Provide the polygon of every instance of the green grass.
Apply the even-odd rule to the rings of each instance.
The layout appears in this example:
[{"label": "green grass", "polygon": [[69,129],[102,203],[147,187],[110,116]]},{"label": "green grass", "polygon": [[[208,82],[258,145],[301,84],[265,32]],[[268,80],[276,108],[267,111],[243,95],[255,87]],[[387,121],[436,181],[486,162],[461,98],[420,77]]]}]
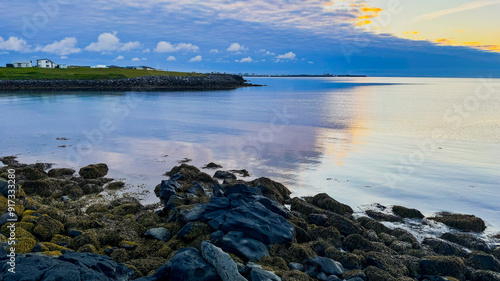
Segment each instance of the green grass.
[{"label": "green grass", "polygon": [[203,76],[204,74],[197,73],[177,72],[168,71],[150,70],[122,69],[118,68],[107,68],[103,69],[95,68],[60,69],[45,69],[33,67],[34,68],[10,68],[0,67],[0,80],[35,80],[58,79],[73,80],[78,79],[91,80],[114,79],[129,78],[145,76]]}]

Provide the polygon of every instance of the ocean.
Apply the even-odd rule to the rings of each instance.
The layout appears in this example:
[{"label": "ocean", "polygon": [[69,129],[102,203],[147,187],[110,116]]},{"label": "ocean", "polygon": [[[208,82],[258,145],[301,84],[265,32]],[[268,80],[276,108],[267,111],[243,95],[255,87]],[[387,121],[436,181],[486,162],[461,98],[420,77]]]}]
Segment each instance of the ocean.
[{"label": "ocean", "polygon": [[[500,79],[478,78],[397,78],[367,77],[363,78],[247,78],[250,82],[268,86],[242,88],[228,91],[168,92],[64,92],[0,93],[0,156],[17,155],[21,163],[52,162],[57,167],[70,167],[77,169],[91,163],[107,163],[110,168],[108,176],[128,182],[127,192],[141,192],[144,202],[153,203],[158,201],[151,190],[165,178],[163,174],[185,158],[192,159],[189,164],[201,167],[211,161],[222,165],[224,170],[245,169],[252,175],[248,178],[267,177],[283,183],[293,192],[292,196],[306,196],[324,192],[358,210],[369,208],[370,204],[379,203],[388,206],[397,204],[419,209],[426,215],[441,211],[475,214],[486,221],[490,231],[500,231]],[[203,170],[213,175],[215,170]]]}]

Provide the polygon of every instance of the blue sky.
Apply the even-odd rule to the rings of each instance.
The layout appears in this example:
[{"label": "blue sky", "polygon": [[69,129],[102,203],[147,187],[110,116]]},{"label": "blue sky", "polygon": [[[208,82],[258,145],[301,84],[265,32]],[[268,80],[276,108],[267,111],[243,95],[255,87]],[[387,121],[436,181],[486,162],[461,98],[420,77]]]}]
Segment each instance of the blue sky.
[{"label": "blue sky", "polygon": [[0,63],[50,58],[57,63],[84,65],[146,65],[167,70],[238,73],[242,72],[296,74],[347,73],[377,76],[500,76],[500,21],[495,13],[500,7],[500,0],[466,1],[462,0],[422,1],[399,0],[302,0],[235,1],[219,0],[195,1],[145,0],[141,1],[125,0],[83,0],[79,1],[61,0],[26,0],[15,2],[1,1],[0,6]]}]

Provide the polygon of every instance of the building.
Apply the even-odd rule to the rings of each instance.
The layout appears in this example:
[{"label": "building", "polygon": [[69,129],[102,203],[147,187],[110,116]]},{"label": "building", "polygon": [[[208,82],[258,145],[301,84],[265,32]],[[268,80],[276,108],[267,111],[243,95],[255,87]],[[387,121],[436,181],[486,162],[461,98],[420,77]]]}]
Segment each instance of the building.
[{"label": "building", "polygon": [[97,65],[95,66],[91,66],[91,68],[107,68],[107,66],[105,65]]},{"label": "building", "polygon": [[56,64],[50,60],[48,59],[38,59],[37,62],[37,67],[42,68],[56,68]]},{"label": "building", "polygon": [[156,70],[154,68],[147,66],[141,66],[137,69],[148,70]]},{"label": "building", "polygon": [[29,62],[13,62],[13,67],[16,68],[23,68],[32,67],[32,63],[31,61]]},{"label": "building", "polygon": [[67,69],[68,68],[67,64],[60,64],[56,66],[58,67],[57,68],[63,69]]}]

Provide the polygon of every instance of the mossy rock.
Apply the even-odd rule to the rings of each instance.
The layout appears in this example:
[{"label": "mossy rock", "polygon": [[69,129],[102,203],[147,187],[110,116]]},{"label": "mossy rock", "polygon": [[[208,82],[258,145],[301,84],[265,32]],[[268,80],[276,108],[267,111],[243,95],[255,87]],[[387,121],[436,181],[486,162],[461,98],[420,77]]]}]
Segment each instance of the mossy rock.
[{"label": "mossy rock", "polygon": [[77,249],[87,244],[90,244],[97,248],[96,249],[100,248],[100,244],[96,234],[94,230],[88,230],[81,235],[74,238],[72,240],[70,244],[70,248]]},{"label": "mossy rock", "polygon": [[166,262],[167,260],[162,258],[154,257],[156,258],[135,259],[127,261],[126,266],[130,265],[139,270],[142,275],[144,276],[148,275],[148,273],[154,270],[156,270],[163,266]]},{"label": "mossy rock", "polygon": [[289,270],[288,264],[286,262],[283,258],[275,256],[271,257],[270,256],[262,258],[259,262],[259,264],[262,265],[265,270],[275,271],[280,270],[286,271]]},{"label": "mossy rock", "polygon": [[118,216],[123,216],[129,214],[135,214],[140,211],[141,207],[143,207],[139,204],[133,203],[127,203],[116,207],[111,210],[111,213]]},{"label": "mossy rock", "polygon": [[70,216],[72,217],[67,217],[65,222],[64,225],[66,231],[68,231],[72,229],[76,229],[83,230],[93,228],[95,225],[93,221],[90,217],[86,216]]},{"label": "mossy rock", "polygon": [[121,189],[125,187],[125,183],[121,181],[116,181],[118,182],[113,182],[108,184],[106,187],[107,189],[112,190],[117,190]]},{"label": "mossy rock", "polygon": [[43,254],[43,255],[51,257],[58,257],[62,255],[62,252],[60,251],[46,251],[41,253]]},{"label": "mossy rock", "polygon": [[40,238],[41,241],[50,241],[54,235],[62,233],[64,230],[64,226],[61,222],[54,219],[46,215],[39,218],[33,230],[33,232],[36,236]]},{"label": "mossy rock", "polygon": [[49,177],[58,178],[66,176],[72,176],[75,172],[75,170],[68,168],[56,168],[49,170],[48,175]]},{"label": "mossy rock", "polygon": [[[36,240],[35,236],[26,230],[22,228],[16,228],[16,232],[15,230],[16,235],[16,239],[19,238],[27,238],[31,239]],[[3,232],[8,238],[10,234],[10,229],[9,231],[1,232]]]},{"label": "mossy rock", "polygon": [[390,273],[392,276],[397,277],[407,276],[409,273],[409,271],[405,264],[403,264],[399,258],[393,255],[376,252],[369,252],[366,256],[367,263],[371,265],[375,265],[380,268]]},{"label": "mossy rock", "polygon": [[294,270],[290,271],[286,271],[276,272],[281,276],[281,280],[284,281],[313,281],[315,280],[305,273],[297,270]]},{"label": "mossy rock", "polygon": [[130,251],[136,249],[138,247],[138,243],[130,241],[122,241],[119,243],[119,247]]},{"label": "mossy rock", "polygon": [[318,194],[312,198],[311,203],[312,204],[316,206],[325,210],[331,211],[340,215],[351,214],[353,213],[353,209],[349,206],[345,204],[339,202],[332,198],[327,194],[325,193],[320,193],[322,194]]},{"label": "mossy rock", "polygon": [[325,213],[325,211],[299,198],[296,197],[291,200],[291,210],[294,211],[298,212],[304,215],[308,216],[312,214],[318,214]]},{"label": "mossy rock", "polygon": [[312,228],[309,232],[309,234],[313,240],[323,239],[334,246],[339,247],[342,245],[341,236],[340,232],[335,228],[335,227],[332,226],[328,227],[318,227]]},{"label": "mossy rock", "polygon": [[173,252],[172,248],[169,247],[171,246],[165,245],[159,249],[156,253],[157,256],[159,257],[168,258],[171,254]]},{"label": "mossy rock", "polygon": [[63,245],[70,245],[72,239],[71,237],[59,234],[55,234],[57,235],[54,235],[50,242],[60,246]]},{"label": "mossy rock", "polygon": [[81,168],[79,171],[80,176],[85,179],[94,179],[98,178],[103,177],[107,174],[109,170],[107,165],[103,163],[98,163],[100,164],[95,164],[86,166]]},{"label": "mossy rock", "polygon": [[464,231],[483,232],[486,228],[485,222],[480,218],[473,215],[459,214],[455,214],[449,213],[443,212],[445,213],[439,213],[437,217],[428,218],[442,223],[453,228]]},{"label": "mossy rock", "polygon": [[[23,254],[30,253],[33,248],[37,243],[35,239],[33,238],[22,238],[20,237],[16,239],[17,241],[16,246],[15,244],[16,253],[19,254]],[[19,235],[18,233],[15,234]]]},{"label": "mossy rock", "polygon": [[363,271],[364,270],[356,269],[354,270],[347,271],[342,274],[342,278],[345,280],[351,278],[353,278],[358,277],[362,279],[366,279],[366,277]]},{"label": "mossy rock", "polygon": [[377,252],[381,252],[389,254],[396,254],[396,252],[383,244],[384,243],[370,241],[358,234],[353,234],[346,237],[343,242],[345,248],[351,251],[360,250],[366,252],[374,251]]},{"label": "mossy rock", "polygon": [[27,180],[40,180],[44,179],[48,177],[43,170],[37,169],[30,167],[25,167],[27,168],[23,168],[19,171],[18,169],[16,172],[23,176]]},{"label": "mossy rock", "polygon": [[310,247],[304,244],[292,243],[290,246],[286,245],[273,245],[270,252],[270,256],[278,256],[283,258],[287,263],[294,262],[298,262],[300,263],[307,259],[313,258],[316,254]]},{"label": "mossy rock", "polygon": [[44,197],[51,197],[57,189],[57,184],[51,180],[47,179],[42,180],[27,181],[22,184],[23,191],[24,190],[25,191],[27,195],[38,195]]},{"label": "mossy rock", "polygon": [[56,251],[69,250],[68,248],[54,243],[48,242],[43,242],[40,244],[43,244],[48,250],[49,251]]},{"label": "mossy rock", "polygon": [[351,253],[347,252],[341,251],[334,247],[331,247],[325,250],[325,256],[330,258],[341,263],[345,268],[354,270],[355,269],[361,269],[364,263],[365,263],[365,259],[364,256]]},{"label": "mossy rock", "polygon": [[129,260],[129,251],[126,250],[122,248],[121,248],[114,250],[110,255],[111,258],[118,263],[123,263]]},{"label": "mossy rock", "polygon": [[76,200],[80,198],[85,194],[82,189],[78,184],[74,183],[68,183],[70,184],[65,184],[61,189],[61,190],[63,194],[68,196],[74,200]]},{"label": "mossy rock", "polygon": [[290,198],[291,191],[281,183],[277,182],[265,177],[261,177],[250,182],[247,184],[254,187],[258,187],[262,191],[263,195],[283,204],[284,204],[286,200]]},{"label": "mossy rock", "polygon": [[364,271],[368,281],[398,281],[397,279],[392,276],[387,272],[381,269],[374,266],[368,266]]},{"label": "mossy rock", "polygon": [[108,211],[110,207],[110,205],[108,204],[104,204],[99,203],[91,205],[86,209],[86,213],[88,214],[95,213],[103,213]]},{"label": "mossy rock", "polygon": [[153,212],[152,211],[148,211],[146,212],[142,212],[138,215],[137,220],[141,225],[148,228],[151,227],[156,227],[158,223],[162,222],[161,221],[161,218]]},{"label": "mossy rock", "polygon": [[137,248],[134,251],[132,255],[135,259],[146,258],[150,258],[158,256],[159,257],[163,257],[157,253],[165,246],[167,246],[166,242],[156,240],[146,239],[140,239],[137,244],[138,244]]},{"label": "mossy rock", "polygon": [[100,193],[105,190],[104,189],[103,187],[93,184],[86,184],[81,187],[82,192],[87,195],[92,194],[96,194]]},{"label": "mossy rock", "polygon": [[[14,202],[15,203],[13,207],[14,209],[14,213],[19,216],[23,214],[24,210],[25,210],[23,205],[19,199],[15,199]],[[8,211],[9,209],[9,205],[8,207],[9,200],[1,195],[0,196],[0,214],[2,214]]]},{"label": "mossy rock", "polygon": [[100,229],[97,233],[97,238],[101,245],[118,246],[119,246],[120,242],[128,239],[125,234],[125,233],[118,229],[103,228],[105,229]]},{"label": "mossy rock", "polygon": [[179,238],[186,242],[191,241],[201,236],[208,235],[212,232],[210,227],[208,224],[200,222],[190,222],[184,226],[178,233]]},{"label": "mossy rock", "polygon": [[429,256],[431,257],[426,257],[420,261],[420,274],[425,275],[450,276],[457,278],[463,280],[467,271],[466,266],[464,262],[461,258],[452,256]]},{"label": "mossy rock", "polygon": [[396,205],[392,207],[392,209],[393,213],[403,218],[409,218],[422,219],[425,217],[424,216],[419,210],[415,209],[408,208],[401,206]]},{"label": "mossy rock", "polygon": [[65,215],[59,208],[65,206],[64,205],[64,203],[59,201],[58,202],[54,202],[54,205],[59,204],[61,204],[60,207],[58,208],[51,206],[44,205],[39,208],[39,213],[47,215],[52,218],[59,221],[64,222],[66,219],[67,215]]},{"label": "mossy rock", "polygon": [[84,252],[88,253],[97,254],[99,253],[95,246],[90,244],[86,244],[78,248],[77,252]]}]

